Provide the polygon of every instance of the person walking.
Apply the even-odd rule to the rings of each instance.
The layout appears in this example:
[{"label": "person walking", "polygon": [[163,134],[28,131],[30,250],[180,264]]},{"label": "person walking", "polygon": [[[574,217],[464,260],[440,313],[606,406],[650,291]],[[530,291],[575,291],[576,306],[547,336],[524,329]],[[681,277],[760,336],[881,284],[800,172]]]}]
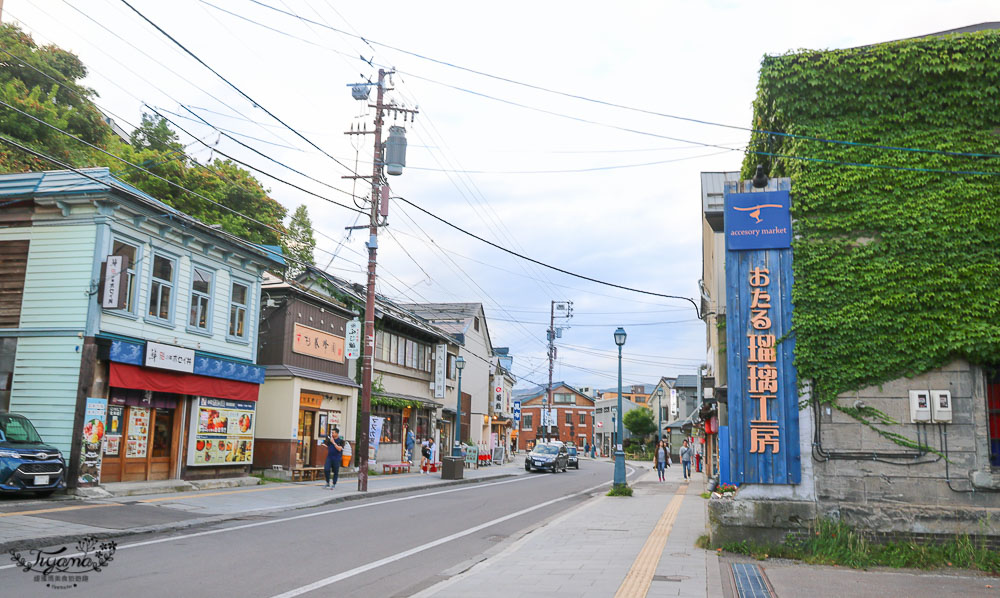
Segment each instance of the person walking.
[{"label": "person walking", "polygon": [[585,442],[584,453],[585,455],[589,455],[590,453],[590,445],[588,441],[586,444]]},{"label": "person walking", "polygon": [[664,442],[661,441],[657,447],[656,454],[656,466],[660,482],[665,482],[665,472],[667,457],[667,450]]},{"label": "person walking", "polygon": [[425,474],[428,472],[429,464],[432,453],[432,448],[433,440],[429,438],[421,443],[421,459],[420,468],[421,474]]},{"label": "person walking", "polygon": [[682,464],[683,472],[683,476],[685,480],[689,479],[691,472],[691,450],[689,446],[688,440],[685,439],[680,450],[680,457]]},{"label": "person walking", "polygon": [[405,441],[406,460],[412,467],[413,452],[415,445],[415,437],[412,430],[408,428]]},{"label": "person walking", "polygon": [[[339,470],[341,466],[344,445],[345,441],[339,437],[339,428],[333,428],[330,434],[325,438],[324,443],[328,452],[324,467],[324,473],[326,481],[326,488],[334,489],[339,478]],[[331,471],[332,473],[332,483],[331,480]]]}]

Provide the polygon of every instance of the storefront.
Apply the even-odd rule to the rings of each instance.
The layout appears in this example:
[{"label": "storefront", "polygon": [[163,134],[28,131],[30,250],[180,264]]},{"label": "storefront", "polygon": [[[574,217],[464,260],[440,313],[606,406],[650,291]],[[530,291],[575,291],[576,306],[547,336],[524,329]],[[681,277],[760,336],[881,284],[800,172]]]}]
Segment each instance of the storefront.
[{"label": "storefront", "polygon": [[[262,368],[200,355],[196,351],[149,342],[144,345],[115,339],[110,345],[109,360],[99,362],[107,366],[107,403],[103,426],[103,448],[99,466],[98,483],[239,476],[248,473],[253,458],[258,383],[245,380],[252,377],[264,378]],[[196,370],[233,376],[226,378],[200,374]],[[92,430],[99,420],[84,422]]]},{"label": "storefront", "polygon": [[342,431],[343,417],[346,406],[340,397],[309,391],[300,391],[299,396],[295,461],[296,467],[311,467],[322,466],[326,458],[326,449],[323,445],[323,440],[335,428]]},{"label": "storefront", "polygon": [[425,440],[432,437],[436,444],[440,444],[440,436],[436,434],[436,427],[434,413],[440,404],[416,397],[391,393],[379,393],[373,395],[371,416],[381,418],[382,422],[377,455],[373,455],[378,462],[400,462],[406,459],[405,442],[407,432],[413,432],[415,443],[415,453],[414,462],[419,461],[419,446]]}]

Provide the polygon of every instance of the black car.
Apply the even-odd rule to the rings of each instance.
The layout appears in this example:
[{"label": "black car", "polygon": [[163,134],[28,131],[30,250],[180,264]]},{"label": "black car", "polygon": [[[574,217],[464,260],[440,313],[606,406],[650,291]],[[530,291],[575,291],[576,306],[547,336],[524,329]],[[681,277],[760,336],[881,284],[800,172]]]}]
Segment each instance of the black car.
[{"label": "black car", "polygon": [[46,496],[65,486],[65,462],[62,455],[58,449],[44,443],[29,420],[23,416],[0,411],[0,492],[18,493],[31,492],[39,496]]},{"label": "black car", "polygon": [[576,446],[567,446],[568,461],[568,466],[573,468],[579,470],[578,450]]},{"label": "black car", "polygon": [[544,470],[549,470],[554,473],[558,471],[567,471],[569,458],[567,449],[564,445],[546,444],[537,445],[526,457],[525,462],[525,467],[526,471],[532,471],[533,469]]}]

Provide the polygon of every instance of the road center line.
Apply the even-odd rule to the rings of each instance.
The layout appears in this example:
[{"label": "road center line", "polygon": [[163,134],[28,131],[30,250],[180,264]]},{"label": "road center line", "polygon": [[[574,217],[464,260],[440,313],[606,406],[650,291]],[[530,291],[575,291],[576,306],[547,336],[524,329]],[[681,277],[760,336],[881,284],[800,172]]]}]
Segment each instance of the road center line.
[{"label": "road center line", "polygon": [[452,534],[378,560],[285,592],[271,598],[292,598],[332,584],[370,570],[378,568],[421,552],[466,536],[487,528],[567,499],[587,494],[611,483],[607,481],[575,493],[555,498]]},{"label": "road center line", "polygon": [[[510,480],[481,484],[475,484],[467,486],[409,496],[353,505],[339,508],[264,521],[162,538],[118,546],[118,551],[186,539],[218,534],[314,517],[382,505],[451,493],[467,491],[488,487],[537,479],[545,479],[541,476],[530,476],[524,475]],[[16,564],[0,566],[0,570],[15,568]],[[83,553],[77,553],[62,556],[68,557],[79,556]]]}]

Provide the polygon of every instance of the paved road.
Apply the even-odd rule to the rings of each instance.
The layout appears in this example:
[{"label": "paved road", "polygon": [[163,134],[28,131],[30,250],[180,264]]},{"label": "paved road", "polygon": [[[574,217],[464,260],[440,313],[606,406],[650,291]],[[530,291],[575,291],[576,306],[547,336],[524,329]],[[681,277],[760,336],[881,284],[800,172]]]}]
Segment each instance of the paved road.
[{"label": "paved road", "polygon": [[[90,574],[88,581],[64,593],[68,596],[108,596],[128,592],[148,598],[186,596],[244,596],[253,597],[300,596],[406,596],[466,569],[545,519],[562,513],[604,489],[613,472],[610,463],[584,462],[581,470],[557,474],[536,473],[492,482],[417,492],[255,518],[171,535],[131,537],[121,543],[113,562],[103,571]],[[32,574],[9,567],[0,569],[2,595],[33,596],[55,591],[34,580]]]}]

